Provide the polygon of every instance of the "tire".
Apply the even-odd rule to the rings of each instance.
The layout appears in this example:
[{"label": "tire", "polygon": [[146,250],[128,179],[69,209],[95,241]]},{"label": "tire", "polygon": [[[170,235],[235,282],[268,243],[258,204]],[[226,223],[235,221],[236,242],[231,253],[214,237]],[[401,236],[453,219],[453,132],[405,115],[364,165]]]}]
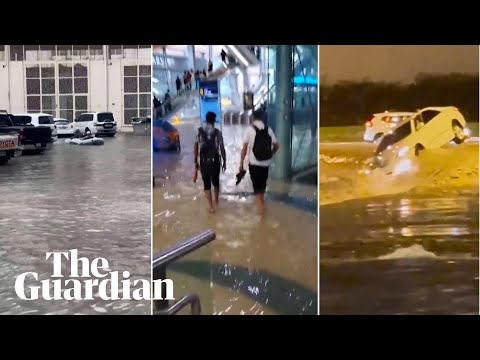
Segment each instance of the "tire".
[{"label": "tire", "polygon": [[459,123],[458,121],[454,120],[452,123],[452,129],[454,133],[454,137],[453,140],[456,144],[460,144],[464,142],[466,138],[463,128]]},{"label": "tire", "polygon": [[374,136],[373,141],[373,143],[376,143],[378,139],[379,140],[383,135],[383,133],[378,133]]},{"label": "tire", "polygon": [[107,134],[108,137],[114,137],[115,135],[115,133],[111,134]]},{"label": "tire", "polygon": [[421,144],[417,144],[415,147],[415,156],[420,156],[421,152],[426,149]]},{"label": "tire", "polygon": [[5,157],[5,158],[3,157],[1,158],[0,159],[0,165],[3,165],[7,163],[9,159],[10,158]]}]

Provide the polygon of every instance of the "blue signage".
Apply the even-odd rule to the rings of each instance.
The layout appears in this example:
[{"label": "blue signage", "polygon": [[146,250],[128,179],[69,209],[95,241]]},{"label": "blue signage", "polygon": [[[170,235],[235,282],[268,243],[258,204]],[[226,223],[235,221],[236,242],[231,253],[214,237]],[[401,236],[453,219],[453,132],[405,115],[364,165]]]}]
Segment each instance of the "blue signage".
[{"label": "blue signage", "polygon": [[222,124],[221,100],[220,91],[220,83],[216,80],[200,80],[199,83],[200,110],[201,123],[204,123],[208,112],[212,112],[216,114],[216,124]]}]

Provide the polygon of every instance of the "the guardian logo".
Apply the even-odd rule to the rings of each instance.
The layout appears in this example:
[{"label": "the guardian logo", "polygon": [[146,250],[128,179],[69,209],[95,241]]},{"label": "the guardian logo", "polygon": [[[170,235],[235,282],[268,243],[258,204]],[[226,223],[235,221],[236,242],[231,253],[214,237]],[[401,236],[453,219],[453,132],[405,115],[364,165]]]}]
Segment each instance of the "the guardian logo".
[{"label": "the guardian logo", "polygon": [[[96,258],[92,261],[84,257],[78,258],[78,251],[74,249],[67,252],[46,252],[46,260],[53,257],[53,271],[50,279],[40,280],[37,272],[27,272],[18,276],[15,283],[15,290],[18,297],[24,300],[37,300],[41,298],[48,300],[94,300],[94,295],[104,300],[152,300],[150,280],[139,279],[132,282],[128,271],[123,271],[121,280],[118,271],[111,271],[105,258]],[[173,283],[171,279],[153,280],[154,290],[153,300],[175,300]],[[62,273],[62,258],[66,259],[69,263],[70,270],[69,274]],[[34,279],[34,285],[26,286],[27,280],[30,284]],[[167,290],[162,295],[162,288]]]}]

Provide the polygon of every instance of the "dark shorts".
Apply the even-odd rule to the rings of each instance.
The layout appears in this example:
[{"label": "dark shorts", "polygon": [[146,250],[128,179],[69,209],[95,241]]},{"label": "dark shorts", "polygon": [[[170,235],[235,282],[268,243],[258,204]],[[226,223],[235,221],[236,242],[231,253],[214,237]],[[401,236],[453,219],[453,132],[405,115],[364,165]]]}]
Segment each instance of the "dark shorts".
[{"label": "dark shorts", "polygon": [[205,160],[200,162],[200,169],[202,177],[204,184],[204,190],[211,190],[212,183],[216,189],[219,189],[219,179],[221,167],[219,159],[214,160]]},{"label": "dark shorts", "polygon": [[269,171],[269,167],[259,166],[249,164],[249,169],[251,180],[253,185],[254,193],[257,194],[265,193],[266,187]]}]

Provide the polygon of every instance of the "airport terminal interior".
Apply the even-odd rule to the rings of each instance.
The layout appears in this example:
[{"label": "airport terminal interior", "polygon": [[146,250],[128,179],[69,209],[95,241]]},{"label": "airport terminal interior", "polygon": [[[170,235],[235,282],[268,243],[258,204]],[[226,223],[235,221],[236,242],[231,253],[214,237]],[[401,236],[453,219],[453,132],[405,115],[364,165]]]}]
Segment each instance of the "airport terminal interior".
[{"label": "airport terminal interior", "polygon": [[[317,310],[317,175],[318,150],[317,129],[318,53],[317,46],[298,45],[264,46],[234,45],[153,45],[152,94],[161,105],[154,110],[152,128],[154,149],[153,168],[155,183],[153,194],[153,241],[154,255],[207,231],[213,231],[216,236],[215,240],[170,265],[167,275],[173,278],[177,287],[182,283],[180,295],[199,294],[203,314],[314,314]],[[200,94],[203,94],[202,80],[218,84],[218,96],[220,115],[216,125],[222,130],[227,156],[227,169],[220,176],[220,206],[215,214],[208,214],[201,180],[195,183],[191,180],[194,173],[193,149],[197,130],[202,124],[204,112]],[[273,129],[282,150],[275,157],[266,194],[268,213],[266,221],[257,219],[251,182],[248,176],[237,186],[235,177],[239,167],[243,135],[250,123],[252,109],[264,109],[266,124]],[[173,152],[157,148],[165,135],[165,131],[179,132],[180,145]],[[193,74],[198,70],[196,82],[193,76],[190,86],[183,81],[186,70]],[[168,122],[170,129],[162,128]]]}]

